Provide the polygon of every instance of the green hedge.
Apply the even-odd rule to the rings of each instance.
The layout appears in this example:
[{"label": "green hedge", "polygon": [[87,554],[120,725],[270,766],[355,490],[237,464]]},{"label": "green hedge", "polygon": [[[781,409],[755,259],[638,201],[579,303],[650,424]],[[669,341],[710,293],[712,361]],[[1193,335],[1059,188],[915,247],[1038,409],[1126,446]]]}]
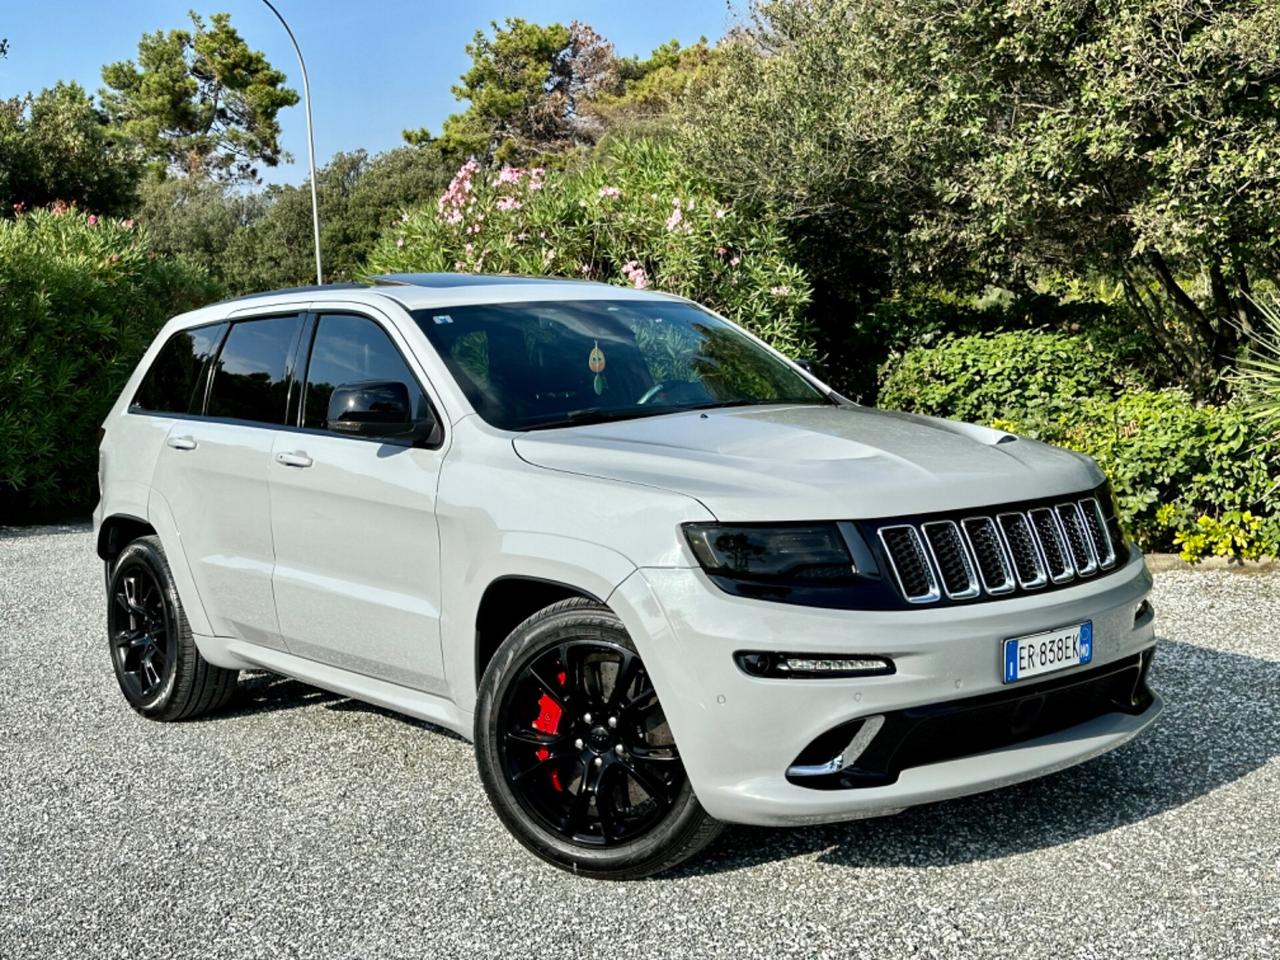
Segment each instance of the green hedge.
[{"label": "green hedge", "polygon": [[204,274],[180,261],[153,258],[144,237],[129,221],[106,220],[63,207],[0,221],[0,438],[0,522],[22,522],[88,510],[96,496],[97,428],[156,331],[169,316],[215,297],[216,291]]},{"label": "green hedge", "polygon": [[1092,455],[1110,478],[1126,527],[1145,550],[1178,550],[1191,561],[1213,554],[1246,559],[1280,554],[1280,517],[1275,490],[1280,464],[1275,447],[1238,404],[1196,404],[1183,390],[1131,388],[1132,374],[1067,337],[1039,332],[952,339],[933,348],[913,350],[884,374],[881,404],[931,415],[983,422]]}]

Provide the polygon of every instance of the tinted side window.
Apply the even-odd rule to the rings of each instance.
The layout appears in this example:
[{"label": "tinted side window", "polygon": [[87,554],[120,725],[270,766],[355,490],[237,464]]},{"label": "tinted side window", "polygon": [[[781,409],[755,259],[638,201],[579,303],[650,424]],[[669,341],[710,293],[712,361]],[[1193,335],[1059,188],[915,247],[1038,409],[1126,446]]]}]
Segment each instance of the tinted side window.
[{"label": "tinted side window", "polygon": [[198,413],[203,399],[200,395],[203,384],[204,365],[225,330],[226,324],[214,324],[181,331],[171,336],[161,349],[145,375],[133,399],[132,406],[141,410],[169,413]]},{"label": "tinted side window", "polygon": [[322,429],[326,427],[328,404],[334,388],[347,383],[371,380],[398,381],[407,385],[411,397],[415,397],[415,415],[422,419],[429,415],[428,402],[403,358],[391,340],[378,324],[366,317],[343,315],[323,315],[318,322],[308,369],[303,426]]},{"label": "tinted side window", "polygon": [[287,364],[301,320],[300,316],[285,316],[233,323],[214,368],[207,411],[208,415],[277,424],[285,423],[288,382]]}]

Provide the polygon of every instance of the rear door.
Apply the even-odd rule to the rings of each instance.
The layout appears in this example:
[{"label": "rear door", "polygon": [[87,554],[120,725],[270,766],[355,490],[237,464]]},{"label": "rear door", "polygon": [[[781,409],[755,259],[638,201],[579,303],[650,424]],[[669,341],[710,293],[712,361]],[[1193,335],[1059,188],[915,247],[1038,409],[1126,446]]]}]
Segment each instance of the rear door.
[{"label": "rear door", "polygon": [[158,462],[152,489],[170,511],[201,599],[215,634],[238,637],[270,647],[283,648],[271,585],[273,554],[268,476],[274,433],[286,422],[292,371],[302,326],[302,315],[297,312],[233,321],[210,365],[204,383],[203,415],[174,421]]},{"label": "rear door", "polygon": [[445,691],[440,643],[439,550],[435,500],[443,449],[337,435],[325,429],[329,397],[336,385],[363,380],[397,380],[407,385],[421,416],[432,408],[424,378],[411,367],[404,344],[385,318],[342,312],[322,312],[313,318],[310,355],[295,430],[277,434],[271,466],[271,513],[276,557],[274,587],[282,634],[291,652],[359,673],[434,692]]}]

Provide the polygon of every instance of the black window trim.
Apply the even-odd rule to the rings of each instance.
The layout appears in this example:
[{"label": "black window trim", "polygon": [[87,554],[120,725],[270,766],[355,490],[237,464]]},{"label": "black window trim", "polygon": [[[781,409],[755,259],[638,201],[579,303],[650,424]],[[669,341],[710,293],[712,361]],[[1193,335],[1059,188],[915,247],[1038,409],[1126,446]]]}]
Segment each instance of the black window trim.
[{"label": "black window trim", "polygon": [[[386,324],[362,308],[365,305],[353,303],[342,307],[323,307],[315,311],[305,307],[291,309],[281,306],[264,313],[242,313],[176,330],[171,336],[206,327],[222,325],[224,329],[206,359],[201,374],[201,400],[198,412],[178,413],[137,409],[132,402],[126,410],[128,414],[242,426],[409,448],[440,450],[446,445],[450,426],[440,413],[440,406],[431,390],[426,387]],[[388,338],[420,390],[437,425],[438,440],[433,443],[422,441],[415,443],[392,439],[346,437],[329,430],[302,426],[306,379],[319,320],[324,315],[358,316],[374,323]],[[301,317],[299,329],[286,360],[286,403],[285,422],[277,424],[237,418],[209,416],[207,410],[213,379],[212,372],[234,324],[289,316]],[[299,369],[303,371],[302,377],[296,376]]]}]

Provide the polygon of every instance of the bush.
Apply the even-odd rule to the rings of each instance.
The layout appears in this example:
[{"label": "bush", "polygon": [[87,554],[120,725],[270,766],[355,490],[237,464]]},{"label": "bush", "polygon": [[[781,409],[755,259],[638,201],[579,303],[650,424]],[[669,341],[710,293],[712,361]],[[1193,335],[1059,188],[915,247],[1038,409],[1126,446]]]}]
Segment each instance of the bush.
[{"label": "bush", "polygon": [[950,337],[931,348],[915,348],[883,368],[879,401],[883,406],[969,421],[990,422],[995,419],[1048,420],[1076,409],[1082,399],[1109,397],[1137,376],[1083,338],[1068,335],[1021,330],[987,336]]},{"label": "bush", "polygon": [[1196,403],[1181,389],[1132,389],[1135,375],[1079,339],[1055,334],[1023,332],[945,340],[936,348],[911,350],[884,378],[881,404],[920,413],[985,423],[1089,454],[1110,478],[1125,527],[1144,550],[1179,550],[1188,561],[1215,554],[1244,560],[1280,554],[1280,512],[1275,509],[1277,454],[1264,432],[1239,404],[1215,405]]},{"label": "bush", "polygon": [[482,170],[473,160],[464,165],[437,203],[405,215],[379,242],[369,260],[369,273],[409,271],[465,271],[560,276],[659,289],[684,296],[714,308],[794,357],[813,353],[806,313],[811,288],[803,272],[794,264],[782,232],[771,218],[721,205],[705,185],[678,165],[670,150],[646,141],[619,141],[598,159],[573,172],[560,173],[505,167],[495,173]]},{"label": "bush", "polygon": [[156,259],[148,252],[146,237],[128,221],[106,220],[61,207],[0,221],[0,315],[3,319],[0,353],[0,481],[0,521],[26,521],[88,507],[96,494],[97,428],[159,326],[171,315],[210,299],[215,293],[205,275],[181,261]]},{"label": "bush", "polygon": [[1156,391],[1138,391],[1112,399],[1084,401],[1077,415],[1062,417],[1035,430],[1043,439],[1092,455],[1111,480],[1127,528],[1144,549],[1179,549],[1187,560],[1197,560],[1211,554],[1254,559],[1280,551],[1280,535],[1272,505],[1277,464],[1275,451],[1239,405],[1198,404],[1179,388]]}]

